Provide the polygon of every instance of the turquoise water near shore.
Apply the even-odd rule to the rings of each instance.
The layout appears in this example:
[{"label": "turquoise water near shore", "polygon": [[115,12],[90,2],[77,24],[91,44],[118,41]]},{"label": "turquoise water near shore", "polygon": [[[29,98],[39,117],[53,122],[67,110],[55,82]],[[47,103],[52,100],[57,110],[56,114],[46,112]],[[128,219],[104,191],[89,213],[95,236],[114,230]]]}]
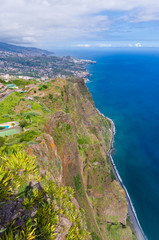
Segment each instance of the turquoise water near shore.
[{"label": "turquoise water near shore", "polygon": [[98,64],[90,65],[87,67],[91,74],[90,81],[87,85],[93,97],[96,106],[102,113],[110,118],[114,121],[116,128],[115,142],[113,154],[113,158],[122,180],[128,191],[137,214],[139,220],[145,234],[149,240],[159,240],[159,150],[159,49],[134,49],[132,50],[112,49],[108,51],[84,51],[70,52],[69,54],[80,58],[96,60]]}]

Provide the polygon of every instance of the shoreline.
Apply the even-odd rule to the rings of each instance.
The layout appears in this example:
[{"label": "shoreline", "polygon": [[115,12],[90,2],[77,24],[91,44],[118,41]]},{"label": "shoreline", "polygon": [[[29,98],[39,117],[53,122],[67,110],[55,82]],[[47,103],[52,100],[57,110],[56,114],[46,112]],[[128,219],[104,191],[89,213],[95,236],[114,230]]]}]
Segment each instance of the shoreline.
[{"label": "shoreline", "polygon": [[113,149],[114,143],[114,136],[116,132],[115,125],[112,119],[109,118],[105,116],[97,109],[98,113],[102,116],[109,120],[111,122],[111,126],[112,138],[110,148],[108,153],[113,172],[114,172],[116,179],[119,183],[122,188],[123,188],[125,192],[128,205],[128,215],[129,215],[138,240],[147,240],[147,239],[144,233],[140,224],[136,213],[132,202],[128,192],[119,174],[113,159],[111,154]]}]

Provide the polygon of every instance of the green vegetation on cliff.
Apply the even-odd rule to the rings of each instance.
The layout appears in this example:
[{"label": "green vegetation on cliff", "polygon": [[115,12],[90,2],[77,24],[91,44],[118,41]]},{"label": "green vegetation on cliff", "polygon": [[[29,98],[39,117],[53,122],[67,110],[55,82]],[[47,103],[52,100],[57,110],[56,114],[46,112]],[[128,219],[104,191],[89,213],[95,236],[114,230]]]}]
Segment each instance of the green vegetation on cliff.
[{"label": "green vegetation on cliff", "polygon": [[[0,109],[2,109],[2,114],[0,117],[0,123],[11,121],[18,121],[23,129],[22,133],[0,139],[0,232],[1,239],[25,239],[29,240],[34,239],[69,239],[118,240],[123,239],[127,240],[134,239],[133,233],[127,220],[128,208],[124,190],[123,190],[115,179],[109,160],[108,153],[111,145],[112,137],[111,122],[99,114],[94,105],[91,95],[82,79],[72,79],[66,80],[64,79],[57,79],[46,84],[47,88],[42,85],[36,86],[29,92],[24,94],[14,93],[0,103]],[[14,100],[11,104],[9,97]]]},{"label": "green vegetation on cliff", "polygon": [[1,203],[0,212],[0,239],[17,239],[15,240],[24,239],[28,240],[35,239],[60,239],[61,236],[66,236],[66,239],[90,239],[89,234],[86,229],[86,224],[84,220],[84,212],[78,209],[74,203],[74,190],[70,187],[65,187],[53,180],[49,172],[43,174],[40,172],[40,168],[36,161],[35,156],[29,154],[22,149],[22,147],[14,146],[7,151],[4,147],[1,150],[1,156],[4,155],[0,159],[0,199]]}]

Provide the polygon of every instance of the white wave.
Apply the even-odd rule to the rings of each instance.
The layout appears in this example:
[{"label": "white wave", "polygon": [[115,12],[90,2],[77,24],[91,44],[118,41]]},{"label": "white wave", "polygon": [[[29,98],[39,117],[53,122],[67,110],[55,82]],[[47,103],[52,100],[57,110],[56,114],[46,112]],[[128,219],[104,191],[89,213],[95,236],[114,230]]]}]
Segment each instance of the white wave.
[{"label": "white wave", "polygon": [[[110,121],[112,125],[112,129],[113,135],[112,144],[111,148],[109,152],[109,156],[110,160],[114,173],[116,177],[116,178],[120,184],[121,186],[124,190],[125,191],[127,200],[132,212],[132,214],[133,214],[139,230],[140,230],[140,234],[138,236],[138,234],[136,231],[139,240],[142,240],[147,239],[147,238],[144,233],[140,224],[134,207],[129,194],[120,176],[113,159],[111,153],[113,149],[114,141],[114,136],[116,132],[115,124],[114,124],[113,120],[109,118],[104,116],[104,114],[102,114],[97,108],[98,113],[102,116],[106,118]],[[130,217],[131,219],[131,216]]]}]

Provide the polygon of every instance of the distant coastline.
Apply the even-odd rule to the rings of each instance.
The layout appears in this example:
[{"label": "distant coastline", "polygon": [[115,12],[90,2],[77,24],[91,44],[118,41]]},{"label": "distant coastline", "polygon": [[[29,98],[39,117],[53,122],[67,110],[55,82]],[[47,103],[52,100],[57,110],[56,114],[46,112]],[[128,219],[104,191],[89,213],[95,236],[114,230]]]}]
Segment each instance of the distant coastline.
[{"label": "distant coastline", "polygon": [[112,140],[109,152],[109,157],[113,171],[117,180],[121,186],[124,190],[126,195],[126,197],[128,204],[128,213],[130,217],[132,223],[137,236],[138,240],[147,240],[147,239],[144,233],[140,224],[136,213],[130,197],[128,192],[122,181],[122,180],[119,174],[113,159],[111,154],[113,149],[114,143],[114,136],[116,131],[114,122],[113,121],[113,120],[107,117],[103,114],[97,109],[98,113],[109,120],[111,122]]}]

